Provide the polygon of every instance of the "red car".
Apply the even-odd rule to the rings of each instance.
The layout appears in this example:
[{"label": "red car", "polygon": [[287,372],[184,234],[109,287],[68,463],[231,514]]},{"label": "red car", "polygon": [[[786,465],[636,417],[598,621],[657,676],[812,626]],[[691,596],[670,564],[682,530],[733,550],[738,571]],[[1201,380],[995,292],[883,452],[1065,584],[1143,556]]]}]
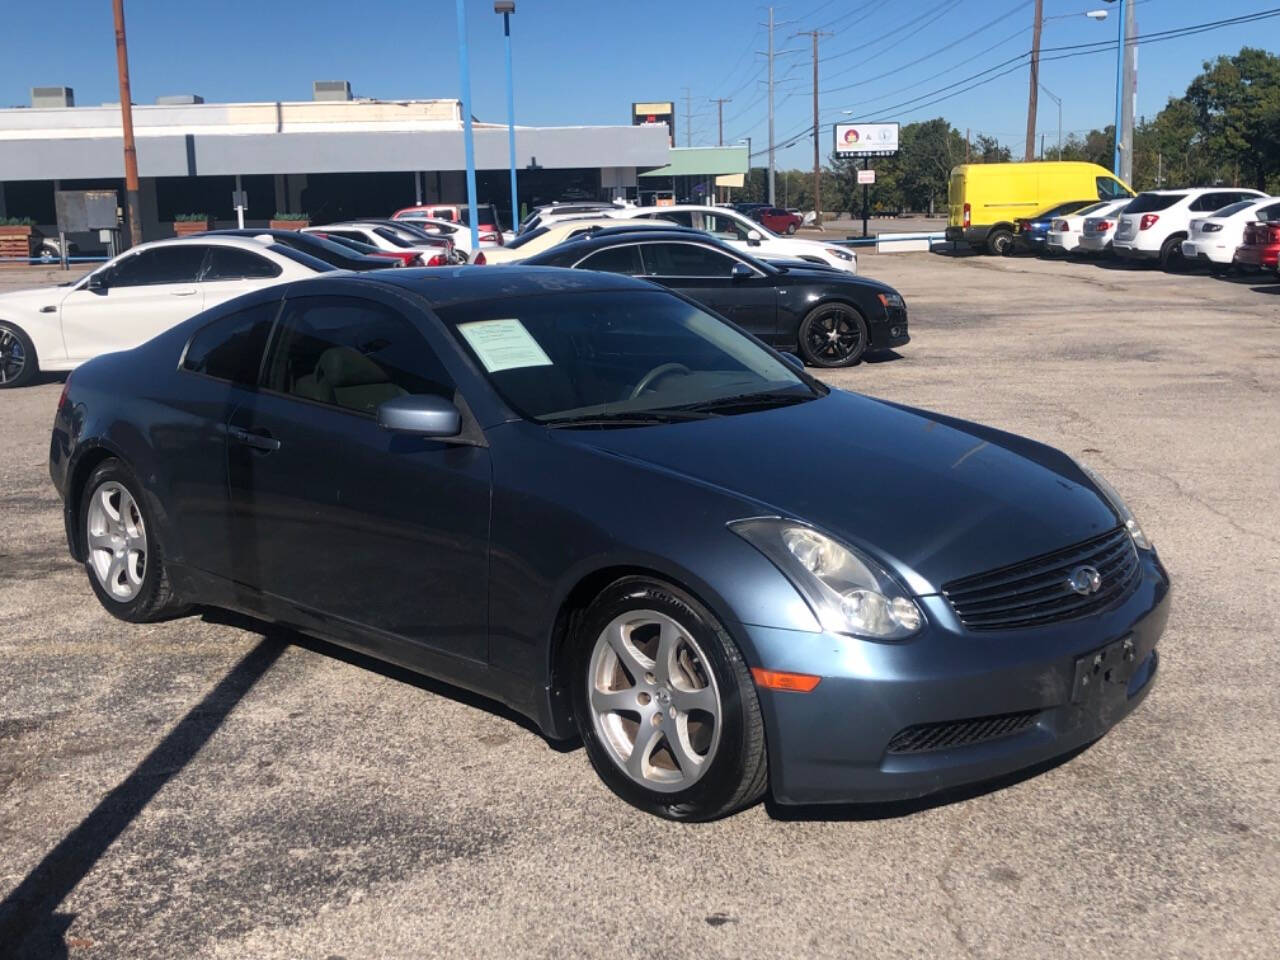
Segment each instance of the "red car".
[{"label": "red car", "polygon": [[750,212],[749,216],[761,223],[767,228],[775,233],[789,235],[795,234],[802,222],[802,216],[782,208],[764,206]]},{"label": "red car", "polygon": [[[394,212],[391,219],[411,221],[416,217],[444,220],[468,226],[468,203],[448,203],[426,204],[403,208]],[[477,205],[478,228],[478,240],[494,242],[500,245],[504,244],[501,226],[493,204],[481,203]]]},{"label": "red car", "polygon": [[1248,267],[1253,267],[1280,272],[1280,221],[1256,221],[1245,226],[1243,244],[1236,249],[1234,259],[1237,264]]}]

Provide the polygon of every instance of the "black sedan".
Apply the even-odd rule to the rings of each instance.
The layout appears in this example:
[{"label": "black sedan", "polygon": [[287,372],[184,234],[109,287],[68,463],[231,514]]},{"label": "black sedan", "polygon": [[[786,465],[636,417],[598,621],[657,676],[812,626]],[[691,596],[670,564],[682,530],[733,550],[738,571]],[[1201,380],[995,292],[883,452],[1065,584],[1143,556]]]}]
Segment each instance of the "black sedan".
[{"label": "black sedan", "polygon": [[396,267],[396,263],[385,258],[363,255],[323,238],[293,230],[244,228],[208,231],[213,235],[246,236],[271,236],[275,242],[308,254],[338,269],[358,271],[378,270]]},{"label": "black sedan", "polygon": [[825,387],[795,364],[689,300],[640,280],[592,271],[470,267],[327,275],[259,291],[197,316],[131,351],[97,357],[75,370],[57,404],[49,469],[63,501],[68,544],[105,609],[130,622],[175,616],[191,604],[223,606],[298,628],[494,697],[531,718],[551,738],[581,737],[595,769],[615,792],[643,809],[678,820],[722,816],[770,792],[781,803],[895,799],[1003,775],[1091,743],[1138,706],[1153,683],[1170,582],[1141,526],[1105,481],[1058,450],[990,428]]},{"label": "black sedan", "polygon": [[597,270],[643,277],[700,302],[778,349],[798,352],[808,364],[819,367],[841,367],[856,363],[865,352],[895,347],[909,343],[907,312],[904,300],[891,286],[864,277],[808,265],[782,265],[756,259],[704,233],[686,230],[636,230],[624,226],[597,230],[524,260],[523,264]]}]

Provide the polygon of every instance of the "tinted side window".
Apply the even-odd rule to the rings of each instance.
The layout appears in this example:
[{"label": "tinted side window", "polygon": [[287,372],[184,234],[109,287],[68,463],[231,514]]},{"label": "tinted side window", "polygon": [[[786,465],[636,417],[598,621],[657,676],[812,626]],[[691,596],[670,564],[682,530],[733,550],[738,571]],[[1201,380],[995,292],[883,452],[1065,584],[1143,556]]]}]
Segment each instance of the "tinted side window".
[{"label": "tinted side window", "polygon": [[633,244],[596,251],[575,266],[581,269],[587,269],[631,275],[641,275],[644,271],[639,252],[639,247]]},{"label": "tinted side window", "polygon": [[415,327],[400,313],[379,303],[358,297],[305,297],[287,302],[270,358],[265,384],[270,390],[371,415],[383,401],[409,394],[434,394],[453,396],[453,386],[443,366]]},{"label": "tinted side window", "polygon": [[1236,199],[1236,195],[1220,192],[1205,193],[1191,202],[1189,206],[1190,210],[1198,212],[1210,212],[1215,211],[1230,203]]},{"label": "tinted side window", "polygon": [[666,213],[656,213],[648,216],[647,219],[655,219],[668,221],[686,227],[693,227],[692,213],[688,211],[674,211]]},{"label": "tinted side window", "polygon": [[1254,219],[1265,222],[1280,221],[1280,202],[1259,208],[1255,213]]},{"label": "tinted side window", "polygon": [[192,338],[183,360],[184,369],[246,386],[256,384],[263,354],[271,327],[280,305],[278,300],[271,301],[228,315],[201,328]]},{"label": "tinted side window", "polygon": [[1112,178],[1100,176],[1096,178],[1097,196],[1101,199],[1118,199],[1131,196],[1130,192],[1123,187],[1119,182]]},{"label": "tinted side window", "polygon": [[[703,228],[715,236],[732,240],[746,240],[749,232],[753,228],[745,226],[737,219],[723,215],[713,214],[703,214]],[[770,213],[769,208],[764,208],[757,212],[757,217]]]},{"label": "tinted side window", "polygon": [[248,251],[227,247],[212,247],[202,279],[206,281],[238,279],[257,279],[278,277],[282,272],[280,266],[263,257]]},{"label": "tinted side window", "polygon": [[651,276],[676,277],[729,277],[736,260],[718,251],[698,245],[685,243],[650,243],[643,246],[643,256],[647,274]]},{"label": "tinted side window", "polygon": [[1128,214],[1135,214],[1153,212],[1166,209],[1184,198],[1184,194],[1164,194],[1144,193],[1138,195],[1131,203],[1126,206],[1124,212]]},{"label": "tinted side window", "polygon": [[194,283],[200,270],[208,248],[201,245],[182,244],[173,246],[148,249],[125,259],[113,267],[109,279],[110,286],[120,287],[175,283]]}]

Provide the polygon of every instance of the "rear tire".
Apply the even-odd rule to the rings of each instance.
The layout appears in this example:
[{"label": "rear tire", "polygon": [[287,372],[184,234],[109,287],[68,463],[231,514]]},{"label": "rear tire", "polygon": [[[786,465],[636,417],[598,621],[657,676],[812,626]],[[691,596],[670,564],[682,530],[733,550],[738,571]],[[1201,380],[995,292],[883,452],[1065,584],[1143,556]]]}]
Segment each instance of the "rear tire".
[{"label": "rear tire", "polygon": [[996,228],[989,233],[985,242],[987,251],[993,255],[1004,256],[1010,255],[1013,251],[1014,239],[1012,233],[1004,228]]},{"label": "rear tire", "polygon": [[96,466],[85,485],[79,508],[81,547],[84,553],[86,572],[92,588],[105,609],[119,619],[134,623],[150,622],[171,618],[182,613],[187,607],[174,593],[166,569],[153,518],[149,516],[139,484],[133,472],[122,460],[111,458]]},{"label": "rear tire", "polygon": [[21,328],[8,322],[0,321],[0,389],[16,388],[30,384],[38,372],[38,362],[35,349],[30,339]]},{"label": "rear tire", "polygon": [[1179,272],[1186,268],[1187,262],[1181,251],[1181,245],[1186,235],[1176,234],[1167,239],[1162,246],[1159,255],[1159,263],[1162,269],[1168,272]]},{"label": "rear tire", "polygon": [[797,225],[793,222],[788,224],[785,232],[789,235],[794,235],[797,230]]},{"label": "rear tire", "polygon": [[674,821],[703,821],[725,816],[760,799],[768,784],[763,718],[749,669],[732,639],[709,611],[683,590],[655,579],[635,576],[620,579],[604,590],[588,608],[574,637],[572,681],[574,716],[591,763],[602,780],[616,795],[642,810]]}]

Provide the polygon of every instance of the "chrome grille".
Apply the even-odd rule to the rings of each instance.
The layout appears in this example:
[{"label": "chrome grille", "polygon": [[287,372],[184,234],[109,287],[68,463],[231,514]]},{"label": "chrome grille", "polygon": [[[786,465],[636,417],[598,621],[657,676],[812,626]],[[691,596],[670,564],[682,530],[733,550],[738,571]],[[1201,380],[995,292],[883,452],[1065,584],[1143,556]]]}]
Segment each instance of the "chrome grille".
[{"label": "chrome grille", "polygon": [[[1086,616],[1110,607],[1131,595],[1140,578],[1140,564],[1135,546],[1124,527],[1117,527],[1107,533],[1067,548],[995,570],[953,581],[943,586],[943,592],[965,627],[976,630],[1010,629],[1042,625]],[[1095,568],[1102,581],[1096,592],[1082,595],[1074,590],[1067,580],[1072,570],[1085,565]]]},{"label": "chrome grille", "polygon": [[917,725],[905,729],[894,735],[887,746],[887,752],[893,754],[918,753],[976,744],[1020,733],[1035,723],[1039,711],[1023,712],[956,721]]}]

